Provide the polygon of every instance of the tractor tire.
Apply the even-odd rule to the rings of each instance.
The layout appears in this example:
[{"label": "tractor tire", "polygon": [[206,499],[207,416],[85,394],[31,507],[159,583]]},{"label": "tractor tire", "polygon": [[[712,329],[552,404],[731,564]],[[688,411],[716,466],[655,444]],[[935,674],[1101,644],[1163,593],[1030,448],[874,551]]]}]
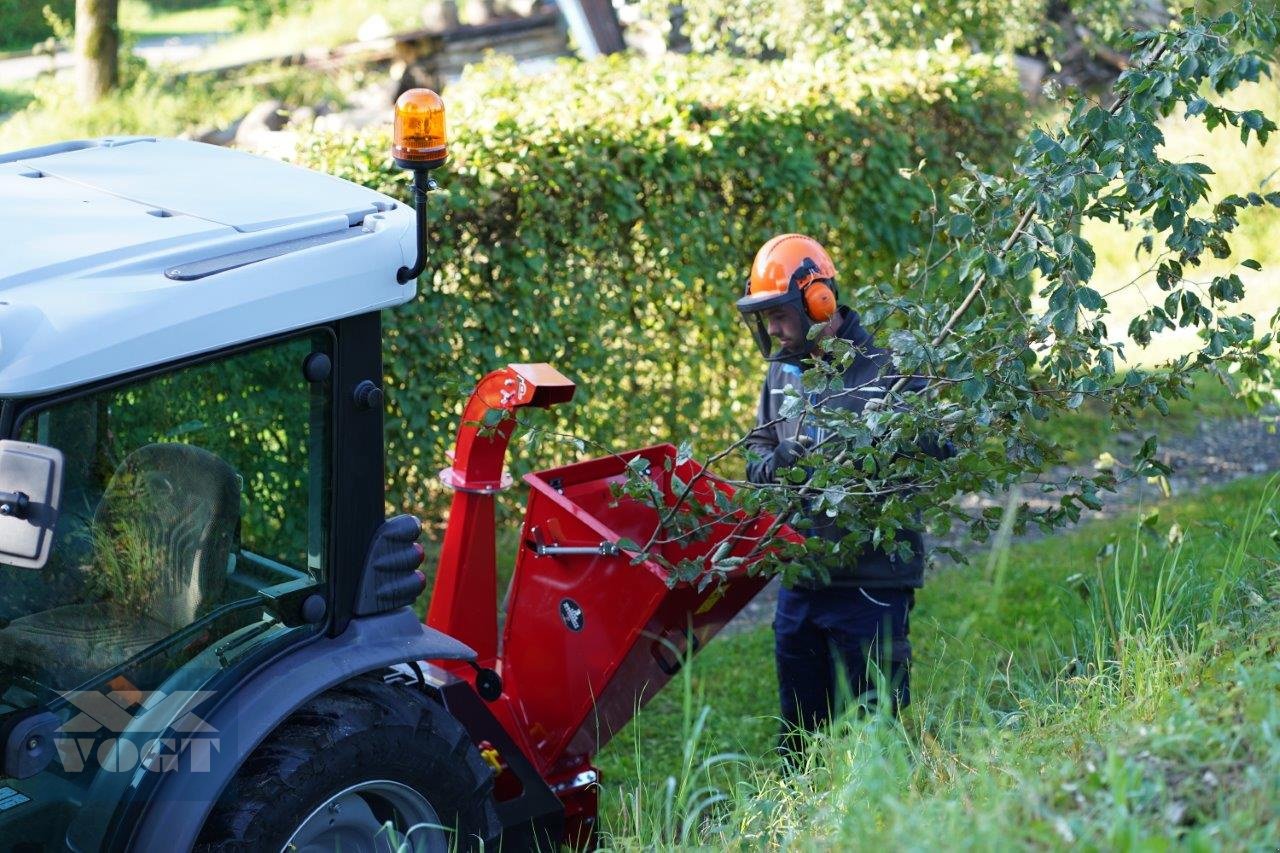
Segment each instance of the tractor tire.
[{"label": "tractor tire", "polygon": [[[500,828],[492,795],[493,775],[460,723],[416,686],[385,683],[380,677],[365,676],[346,682],[306,702],[252,752],[213,808],[195,848],[199,852],[311,850],[376,851],[477,850],[495,840]],[[416,823],[425,826],[412,832],[403,847],[405,829]],[[388,820],[397,825],[398,836],[382,829]]]}]

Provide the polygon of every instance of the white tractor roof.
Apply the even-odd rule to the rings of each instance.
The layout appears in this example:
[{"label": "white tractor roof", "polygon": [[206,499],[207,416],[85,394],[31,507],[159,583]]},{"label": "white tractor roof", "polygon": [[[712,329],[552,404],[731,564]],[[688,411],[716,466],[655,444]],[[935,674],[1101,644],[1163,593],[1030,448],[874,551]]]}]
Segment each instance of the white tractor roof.
[{"label": "white tractor roof", "polygon": [[414,261],[416,236],[412,209],[372,190],[305,169],[202,143],[146,138],[118,138],[64,144],[0,155],[0,397],[48,392],[319,323],[404,303],[415,295],[415,284],[398,285],[395,272]]}]

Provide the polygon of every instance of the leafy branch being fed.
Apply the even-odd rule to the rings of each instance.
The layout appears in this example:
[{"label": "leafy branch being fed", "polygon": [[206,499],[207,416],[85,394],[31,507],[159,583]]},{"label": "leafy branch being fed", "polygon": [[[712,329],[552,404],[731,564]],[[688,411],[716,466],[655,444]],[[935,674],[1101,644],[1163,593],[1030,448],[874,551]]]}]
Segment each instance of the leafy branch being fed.
[{"label": "leafy branch being fed", "polygon": [[[1265,332],[1251,315],[1230,311],[1246,294],[1239,271],[1216,272],[1203,287],[1186,275],[1209,258],[1229,259],[1231,235],[1246,209],[1280,205],[1280,193],[1229,195],[1211,201],[1207,164],[1166,160],[1158,121],[1179,111],[1188,120],[1238,128],[1240,145],[1264,144],[1277,125],[1258,109],[1232,110],[1217,99],[1268,74],[1277,45],[1276,22],[1249,5],[1212,19],[1188,13],[1167,30],[1132,33],[1128,45],[1136,59],[1116,82],[1110,108],[1080,97],[1058,129],[1033,129],[1007,175],[987,173],[962,158],[965,179],[952,187],[944,209],[936,209],[931,244],[899,267],[894,279],[863,284],[847,300],[888,343],[895,356],[895,377],[881,401],[856,415],[813,404],[810,393],[835,391],[856,352],[848,341],[828,339],[784,409],[786,416],[812,419],[827,434],[774,483],[737,491],[731,507],[748,519],[768,512],[776,518],[756,550],[764,549],[786,520],[803,528],[818,517],[846,532],[841,539],[809,539],[801,555],[795,547],[780,548],[756,568],[786,573],[817,572],[871,546],[900,557],[910,548],[896,533],[924,523],[939,531],[961,522],[981,541],[999,524],[1000,510],[971,518],[952,499],[964,493],[997,492],[1046,473],[1063,455],[1035,426],[1094,399],[1108,416],[1125,423],[1148,406],[1167,414],[1169,400],[1185,395],[1196,373],[1232,371],[1260,385],[1273,381],[1275,316]],[[1086,219],[1120,223],[1141,230],[1140,248],[1162,246],[1154,281],[1166,297],[1131,321],[1123,337],[1111,333],[1108,300],[1092,285],[1096,254],[1077,229]],[[1015,532],[1032,522],[1048,530],[1078,519],[1083,509],[1100,507],[1100,493],[1115,488],[1118,477],[1165,473],[1150,439],[1125,467],[1038,485],[1058,499],[1048,506],[1024,502],[1017,509]],[[1202,346],[1152,369],[1121,369],[1128,340],[1145,347],[1158,334],[1180,328],[1197,329]],[[686,500],[694,484],[680,483],[676,506],[658,506],[664,524],[640,553],[662,561],[651,549],[662,537],[700,536],[711,508]],[[706,470],[713,473],[744,454],[741,441],[711,455]],[[626,494],[654,502],[649,478],[634,471]],[[942,460],[921,451],[923,443],[946,440],[956,453]],[[924,377],[925,393],[906,393],[906,376]],[[693,577],[707,566],[671,566],[678,578]],[[1027,288],[1035,281],[1044,307],[1034,310]],[[725,560],[712,565],[712,576],[741,562]],[[1261,266],[1248,258],[1239,265],[1256,270]]]}]

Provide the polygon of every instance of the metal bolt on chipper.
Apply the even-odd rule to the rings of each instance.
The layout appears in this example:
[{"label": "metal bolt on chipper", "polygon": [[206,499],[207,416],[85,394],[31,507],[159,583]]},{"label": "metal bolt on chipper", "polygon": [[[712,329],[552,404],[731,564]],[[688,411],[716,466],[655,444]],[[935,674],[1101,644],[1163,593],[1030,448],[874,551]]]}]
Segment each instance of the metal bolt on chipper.
[{"label": "metal bolt on chipper", "polygon": [[[570,403],[575,384],[547,364],[511,364],[482,378],[464,409],[452,458],[439,479],[455,493],[424,623],[411,608],[426,586],[418,518],[384,515],[382,312],[411,301],[430,250],[425,234],[432,173],[447,160],[443,102],[432,91],[412,90],[397,101],[394,160],[413,172],[414,210],[366,188],[295,167],[199,143],[136,137],[69,142],[0,156],[0,456],[0,848],[8,850],[365,850],[590,847],[594,842],[599,779],[593,756],[764,584],[744,566],[717,586],[671,585],[659,561],[638,560],[618,543],[648,541],[659,521],[655,509],[615,494],[638,458],[669,503],[674,482],[697,481],[693,497],[705,503],[729,488],[662,444],[526,475],[529,499],[503,619],[497,604],[495,495],[513,484],[504,462],[519,410]],[[717,523],[703,541],[660,544],[665,560],[706,559],[732,534],[732,555],[748,554],[771,520]]]}]

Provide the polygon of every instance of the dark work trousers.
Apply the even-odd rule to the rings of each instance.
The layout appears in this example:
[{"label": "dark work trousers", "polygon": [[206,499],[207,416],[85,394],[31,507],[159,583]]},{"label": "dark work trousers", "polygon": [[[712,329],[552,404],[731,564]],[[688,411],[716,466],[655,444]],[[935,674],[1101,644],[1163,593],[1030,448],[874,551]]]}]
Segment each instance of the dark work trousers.
[{"label": "dark work trousers", "polygon": [[891,710],[894,714],[909,703],[909,668],[911,652],[908,636],[909,613],[914,604],[914,589],[907,588],[830,587],[818,589],[780,589],[774,624],[776,662],[784,733],[783,746],[794,749],[798,740],[784,736],[795,730],[813,731],[828,721],[842,698],[840,678],[845,678],[851,699],[871,710],[877,705],[877,667],[893,692]]}]

